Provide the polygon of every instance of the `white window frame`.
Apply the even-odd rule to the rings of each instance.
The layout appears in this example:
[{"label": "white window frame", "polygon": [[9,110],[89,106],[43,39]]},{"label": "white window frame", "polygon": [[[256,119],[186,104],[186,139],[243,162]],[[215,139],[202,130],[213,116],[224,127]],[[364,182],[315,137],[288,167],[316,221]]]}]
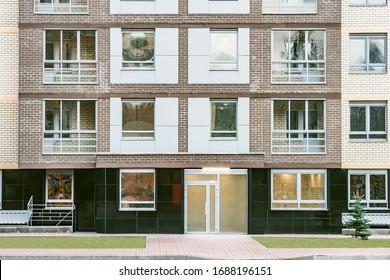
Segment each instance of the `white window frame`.
[{"label": "white window frame", "polygon": [[[42,140],[43,138],[42,147],[42,154],[96,154],[98,145],[97,129],[98,123],[98,103],[96,99],[82,99],[84,100],[76,99],[43,99],[43,119],[42,121],[43,125]],[[45,140],[49,141],[53,139],[57,141],[63,141],[63,139],[70,140],[75,140],[84,141],[91,140],[96,141],[96,146],[84,146],[78,145],[78,152],[45,152]],[[70,101],[77,102],[77,130],[62,130],[62,113],[63,111],[62,104],[65,100],[65,102]],[[80,125],[81,109],[80,102],[85,101],[95,101],[95,130],[81,130]],[[60,109],[58,117],[59,119],[59,125],[58,129],[52,130],[46,130],[46,101],[60,101]],[[95,147],[95,152],[81,152],[81,147]],[[61,135],[63,134],[77,134],[80,136],[77,138],[62,138]],[[95,134],[96,136],[94,139],[90,138],[82,138],[80,134]],[[49,138],[45,138],[45,134],[53,134],[59,137]],[[65,148],[68,147],[69,149],[69,146],[64,146]],[[61,151],[63,146],[61,144]]]},{"label": "white window frame", "polygon": [[[271,3],[272,4],[268,4],[269,0],[263,0],[262,3],[262,13],[265,14],[316,14],[317,12],[317,0],[315,0],[315,4],[313,5],[309,5],[304,3],[304,0],[299,0],[293,1],[297,3],[286,4],[281,0],[279,0],[279,4],[273,4],[274,1],[270,1]],[[288,8],[290,9],[286,9],[286,5]],[[308,8],[312,8],[309,11]]]},{"label": "white window frame", "polygon": [[[146,33],[153,34],[154,38],[153,55],[153,60],[151,61],[125,61],[123,58],[123,54],[120,56],[122,57],[121,70],[128,71],[156,71],[156,30],[154,29],[122,29],[121,32],[121,48],[123,52],[123,34],[128,33],[128,34],[135,33]],[[140,63],[149,64],[153,66],[153,67],[148,68],[142,67],[125,67],[122,65],[126,63]]]},{"label": "white window frame", "polygon": [[[74,170],[47,170],[46,172],[45,185],[45,202],[46,208],[65,209],[69,209],[73,207],[74,203]],[[72,195],[71,199],[65,200],[57,200],[49,199],[48,196],[48,175],[50,174],[54,174],[71,175],[72,177]],[[62,203],[66,204],[71,202],[72,206],[61,206]],[[48,204],[56,204],[59,206],[53,205],[55,206],[48,206]]]},{"label": "white window frame", "polygon": [[[328,190],[327,181],[327,169],[312,169],[308,170],[300,169],[272,169],[271,172],[271,210],[287,210],[292,211],[290,210],[299,211],[327,211],[328,209],[327,195]],[[296,186],[297,194],[297,200],[274,200],[273,195],[273,188],[274,190],[273,179],[275,174],[292,174],[297,176],[297,182]],[[301,175],[305,175],[308,174],[324,174],[324,200],[301,200]],[[325,208],[301,208],[300,205],[302,203],[320,203],[325,204]],[[274,203],[278,203],[282,204],[284,203],[288,204],[295,203],[299,206],[296,208],[276,208],[272,206]]]},{"label": "white window frame", "polygon": [[[295,29],[280,29],[276,28],[271,30],[271,84],[326,84],[326,51],[326,33],[326,29],[307,29],[303,28]],[[274,31],[289,31],[289,43],[291,38],[291,32],[300,31],[305,31],[305,49],[309,48],[308,47],[308,38],[307,33],[310,31],[323,31],[323,40],[324,44],[323,49],[324,60],[308,60],[308,52],[306,51],[304,60],[290,60],[292,59],[280,60],[274,61]],[[288,65],[293,64],[316,64],[314,63],[320,64],[324,64],[324,68],[321,70],[324,70],[324,81],[309,82],[309,69],[310,68],[306,67],[306,81],[301,81],[297,82],[291,81],[291,70],[288,66],[288,81],[284,82],[274,81],[273,78],[274,77],[273,72],[273,64],[279,64],[284,63]],[[317,68],[320,70],[322,68]]]},{"label": "white window frame", "polygon": [[[387,170],[349,170],[348,173],[348,209],[350,210],[352,209],[351,205],[356,201],[352,199],[351,199],[350,176],[353,175],[365,175],[366,179],[365,195],[362,201],[362,204],[366,204],[365,210],[366,209],[378,210],[383,209],[388,209],[388,174]],[[385,175],[385,190],[386,196],[385,200],[371,200],[370,197],[370,175]],[[385,203],[387,207],[369,207],[370,202],[371,203]]]},{"label": "white window frame", "polygon": [[[387,72],[387,35],[385,34],[350,34],[349,37],[349,42],[350,46],[349,50],[350,54],[352,52],[351,47],[351,40],[358,39],[364,39],[365,41],[365,56],[366,64],[351,65],[351,63],[349,60],[349,72],[355,74],[355,73],[374,74],[386,74]],[[384,47],[385,63],[380,63],[374,64],[370,63],[369,59],[370,55],[370,40],[373,39],[383,39],[384,41]],[[374,71],[370,71],[370,67],[382,67],[385,69],[384,70],[380,72]],[[351,67],[366,67],[366,71],[361,71],[351,70]]]},{"label": "white window frame", "polygon": [[[326,154],[326,136],[327,132],[326,127],[327,127],[326,122],[326,99],[271,99],[271,154]],[[274,101],[288,101],[288,112],[294,111],[296,109],[291,109],[291,101],[305,101],[305,108],[304,112],[305,116],[304,118],[305,122],[305,128],[307,129],[301,130],[291,130],[291,118],[288,118],[289,122],[289,129],[281,130],[274,130]],[[316,140],[323,140],[325,144],[317,147],[317,148],[322,148],[325,150],[322,152],[309,152],[310,147],[315,147],[317,146],[310,146],[309,143],[310,139],[312,139],[308,137],[304,138],[285,138],[289,140],[289,144],[292,141],[299,139],[307,139],[307,152],[291,152],[291,143],[287,146],[289,150],[288,152],[274,152],[273,150],[274,146],[274,133],[285,133],[289,135],[293,133],[302,134],[306,134],[308,135],[312,133],[325,134],[325,138],[312,138]],[[309,109],[309,101],[323,101],[324,125],[324,130],[317,129],[319,130],[309,130],[309,111],[313,111]],[[281,139],[279,138],[275,138],[276,139]]]},{"label": "white window frame", "polygon": [[[230,99],[210,99],[210,116],[211,114],[211,104],[214,103],[235,103],[236,105],[236,130],[234,131],[215,131],[211,130],[211,119],[210,122],[210,139],[213,140],[237,140],[238,136],[238,100]],[[221,137],[212,136],[213,133],[234,133],[237,135],[234,137],[227,137],[219,136]]]},{"label": "white window frame", "polygon": [[[69,0],[69,4],[64,3],[60,3],[60,0],[51,0],[51,3],[40,3],[40,0],[34,0],[34,14],[88,14],[89,12],[89,0],[86,0],[86,5],[82,5],[74,6],[72,4],[72,0]],[[81,11],[75,11],[73,10],[77,7],[84,9]],[[67,12],[62,9],[66,9],[66,8],[70,9]],[[59,11],[54,11],[59,8],[60,9],[62,10]]]},{"label": "white window frame", "polygon": [[[119,173],[119,211],[156,211],[156,206],[157,202],[156,200],[157,196],[156,191],[156,170],[154,169],[121,169]],[[149,208],[122,208],[122,199],[121,195],[122,185],[122,181],[121,177],[123,173],[153,173],[154,175],[154,202],[146,201],[131,201],[131,205],[132,204],[153,204],[153,207]],[[125,203],[130,203],[130,202],[126,201]]]},{"label": "white window frame", "polygon": [[386,6],[387,4],[387,0],[383,0],[383,3],[374,3],[370,0],[360,1],[349,0],[349,6]]},{"label": "white window frame", "polygon": [[[365,124],[366,122],[365,132],[351,131],[351,114],[349,114],[349,139],[352,142],[383,142],[387,141],[387,105],[386,101],[382,102],[377,102],[373,101],[375,102],[350,102],[349,105],[350,112],[352,107],[365,107]],[[385,121],[384,119],[385,127],[385,131],[371,131],[370,126],[370,109],[371,105],[373,107],[384,107],[385,109]],[[372,134],[382,134],[386,136],[385,138],[376,139],[374,138],[370,138],[371,133]],[[350,138],[351,135],[366,135],[366,139],[354,139]]]},{"label": "white window frame", "polygon": [[[98,84],[98,31],[95,29],[75,29],[69,28],[60,29],[54,28],[56,29],[44,29],[43,36],[43,84]],[[80,37],[80,31],[95,31],[95,60],[81,60],[80,46],[81,42]],[[63,42],[63,31],[77,31],[77,60],[62,60]],[[60,59],[46,60],[46,31],[60,31],[60,35],[59,54]],[[63,81],[64,72],[69,71],[69,68],[63,68],[61,65],[64,64],[78,64],[77,68],[72,68],[78,71],[78,82],[73,82]],[[54,76],[59,73],[60,80],[59,82],[55,81],[46,81],[47,76],[52,70]],[[95,71],[97,76],[91,75],[81,76],[81,70],[88,70]],[[97,66],[94,68],[83,68],[81,64],[94,64]],[[94,78],[96,81],[81,82],[82,77]],[[46,68],[51,71],[46,71],[45,65],[46,63],[55,65],[55,68]]]},{"label": "white window frame", "polygon": [[[152,103],[154,104],[154,130],[152,131],[124,131],[123,128],[123,124],[122,122],[121,129],[121,138],[124,140],[154,140],[156,136],[156,100],[154,99],[122,99],[121,102],[121,111],[123,107],[123,103],[135,103],[139,102]],[[153,132],[153,136],[149,137],[141,137],[137,136],[129,137],[124,137],[123,134],[125,132],[129,133],[127,132],[133,133],[131,132],[145,133],[149,133]],[[122,110],[121,114],[122,120],[123,118],[123,114],[124,112]]]},{"label": "white window frame", "polygon": [[[239,36],[238,29],[210,29],[210,35],[209,33],[210,39],[210,71],[238,71],[238,59],[239,61],[238,46]],[[211,58],[211,51],[212,47],[211,45],[212,39],[211,41],[212,34],[225,34],[235,34],[236,36],[236,61],[234,62],[222,61],[213,61]],[[235,64],[235,66],[233,67],[229,67],[223,65],[228,65],[230,64]]]}]

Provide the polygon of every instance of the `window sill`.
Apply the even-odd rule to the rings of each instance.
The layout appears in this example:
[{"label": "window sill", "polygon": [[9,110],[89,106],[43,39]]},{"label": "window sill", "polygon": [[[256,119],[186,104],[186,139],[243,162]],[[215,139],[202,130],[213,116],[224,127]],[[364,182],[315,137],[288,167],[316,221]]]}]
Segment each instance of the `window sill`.
[{"label": "window sill", "polygon": [[349,71],[349,74],[352,75],[363,75],[361,74],[376,75],[374,74],[379,75],[383,75],[387,74],[387,70],[384,72],[377,72],[369,71],[357,72],[353,72]]},{"label": "window sill", "polygon": [[155,71],[155,69],[145,68],[121,68],[121,71],[147,71],[152,72],[150,71]]},{"label": "window sill", "polygon": [[230,141],[235,142],[233,141],[238,141],[238,138],[237,137],[227,138],[220,137],[216,138],[210,138],[209,141]]},{"label": "window sill", "polygon": [[237,69],[209,69],[210,72],[227,72],[225,71],[234,72],[239,72],[239,70]]},{"label": "window sill", "polygon": [[324,85],[326,84],[326,80],[325,82],[272,82],[271,80],[271,84],[274,85],[306,85],[319,84]]},{"label": "window sill", "polygon": [[132,212],[136,211],[141,212],[150,212],[157,211],[157,209],[155,208],[151,209],[139,208],[135,208],[123,209],[119,208],[118,211],[125,212]]},{"label": "window sill", "polygon": [[130,137],[126,138],[121,138],[121,141],[155,141],[155,138],[153,137]]},{"label": "window sill", "polygon": [[350,7],[380,7],[387,6],[387,3],[383,3],[385,4],[349,4]]},{"label": "window sill", "polygon": [[387,141],[387,139],[360,139],[362,140],[356,139],[349,139],[349,142],[352,143],[386,143]]}]

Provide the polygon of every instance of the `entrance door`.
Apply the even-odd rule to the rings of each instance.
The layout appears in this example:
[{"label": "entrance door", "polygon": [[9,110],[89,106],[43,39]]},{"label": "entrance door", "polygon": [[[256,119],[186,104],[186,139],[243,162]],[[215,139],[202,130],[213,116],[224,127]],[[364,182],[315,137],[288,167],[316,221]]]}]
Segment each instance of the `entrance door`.
[{"label": "entrance door", "polygon": [[215,181],[194,181],[186,184],[185,187],[185,232],[188,233],[192,232],[201,233],[219,232],[218,225],[218,198],[219,188]]}]

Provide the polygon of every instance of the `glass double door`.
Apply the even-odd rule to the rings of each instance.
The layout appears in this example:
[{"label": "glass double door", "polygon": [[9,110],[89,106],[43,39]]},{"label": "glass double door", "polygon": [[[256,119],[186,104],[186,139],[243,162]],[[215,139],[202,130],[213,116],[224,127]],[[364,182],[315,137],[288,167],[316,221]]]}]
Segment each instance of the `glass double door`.
[{"label": "glass double door", "polygon": [[216,181],[194,181],[186,183],[185,188],[185,233],[214,233],[219,232],[218,224],[219,226],[219,187]]}]

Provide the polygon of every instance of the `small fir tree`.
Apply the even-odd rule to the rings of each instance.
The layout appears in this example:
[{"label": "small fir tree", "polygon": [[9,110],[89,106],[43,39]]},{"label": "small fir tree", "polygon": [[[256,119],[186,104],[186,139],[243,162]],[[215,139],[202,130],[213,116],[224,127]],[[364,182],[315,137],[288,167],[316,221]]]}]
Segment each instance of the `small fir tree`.
[{"label": "small fir tree", "polygon": [[367,240],[370,234],[368,230],[369,228],[369,220],[365,218],[365,211],[363,211],[364,207],[362,203],[363,197],[357,193],[353,194],[353,198],[355,201],[353,205],[352,206],[352,212],[351,214],[352,218],[347,222],[346,226],[351,229],[355,229],[355,231],[353,235],[355,237],[359,237],[363,240]]}]

